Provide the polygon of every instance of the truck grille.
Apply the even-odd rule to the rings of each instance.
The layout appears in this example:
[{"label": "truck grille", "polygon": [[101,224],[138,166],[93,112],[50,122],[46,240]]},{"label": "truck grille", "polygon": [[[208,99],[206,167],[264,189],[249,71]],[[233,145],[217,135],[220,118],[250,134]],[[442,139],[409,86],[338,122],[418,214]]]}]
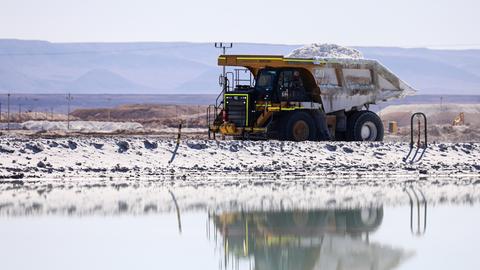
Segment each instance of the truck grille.
[{"label": "truck grille", "polygon": [[243,127],[248,126],[248,117],[247,113],[248,107],[248,94],[239,94],[235,95],[234,94],[230,95],[225,95],[225,105],[227,113],[228,121],[229,122],[234,124],[238,127]]}]

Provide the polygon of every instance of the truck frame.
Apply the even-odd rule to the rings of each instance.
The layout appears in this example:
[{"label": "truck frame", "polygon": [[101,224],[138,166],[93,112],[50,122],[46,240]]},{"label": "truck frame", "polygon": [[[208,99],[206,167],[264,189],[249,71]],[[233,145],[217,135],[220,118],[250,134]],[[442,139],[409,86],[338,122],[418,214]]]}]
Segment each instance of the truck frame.
[{"label": "truck frame", "polygon": [[238,139],[273,139],[299,141],[312,140],[382,141],[384,132],[383,123],[377,114],[369,110],[370,105],[396,98],[401,98],[416,91],[375,60],[354,59],[314,58],[309,59],[299,58],[288,58],[276,55],[219,55],[218,66],[241,67],[249,71],[249,79],[240,79],[240,68],[219,77],[222,90],[215,103],[209,107],[207,113],[207,122],[209,135],[218,133]]}]

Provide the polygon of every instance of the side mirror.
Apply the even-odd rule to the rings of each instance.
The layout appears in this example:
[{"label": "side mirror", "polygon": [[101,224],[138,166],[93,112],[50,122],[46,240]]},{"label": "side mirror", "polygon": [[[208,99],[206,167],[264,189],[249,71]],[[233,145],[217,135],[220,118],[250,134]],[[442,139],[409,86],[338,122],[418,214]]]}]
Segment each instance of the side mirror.
[{"label": "side mirror", "polygon": [[219,76],[219,82],[218,82],[220,87],[223,87],[225,82],[225,78],[221,73]]}]

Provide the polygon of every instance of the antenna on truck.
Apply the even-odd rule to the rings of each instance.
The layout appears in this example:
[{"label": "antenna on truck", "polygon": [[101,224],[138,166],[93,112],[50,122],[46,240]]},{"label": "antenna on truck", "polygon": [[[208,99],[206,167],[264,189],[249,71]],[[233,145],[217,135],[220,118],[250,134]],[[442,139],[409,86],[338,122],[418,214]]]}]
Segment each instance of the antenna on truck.
[{"label": "antenna on truck", "polygon": [[[226,53],[226,49],[230,49],[233,47],[233,43],[215,42],[215,48],[223,49],[222,50],[222,55],[225,55]],[[220,80],[221,86],[225,86],[226,84],[226,69],[225,65],[223,66],[222,79]]]},{"label": "antenna on truck", "polygon": [[233,43],[215,42],[215,48],[221,48],[223,51],[223,53],[221,54],[225,55],[226,51],[226,49],[229,49],[233,47]]}]

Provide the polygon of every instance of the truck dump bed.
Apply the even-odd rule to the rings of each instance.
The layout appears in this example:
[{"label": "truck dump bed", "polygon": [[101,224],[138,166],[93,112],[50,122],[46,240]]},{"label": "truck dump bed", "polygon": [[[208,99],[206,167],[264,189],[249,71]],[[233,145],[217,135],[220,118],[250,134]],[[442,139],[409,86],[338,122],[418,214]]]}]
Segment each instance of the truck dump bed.
[{"label": "truck dump bed", "polygon": [[359,108],[369,104],[377,104],[381,102],[414,94],[416,91],[397,76],[376,60],[360,59],[314,58],[288,58],[283,56],[273,55],[221,55],[218,59],[218,65],[223,66],[240,66],[248,68],[252,73],[255,78],[259,70],[268,67],[276,68],[283,67],[302,68],[308,70],[312,77],[318,87],[321,100],[326,114],[327,113],[343,110],[349,111],[355,108]]}]

